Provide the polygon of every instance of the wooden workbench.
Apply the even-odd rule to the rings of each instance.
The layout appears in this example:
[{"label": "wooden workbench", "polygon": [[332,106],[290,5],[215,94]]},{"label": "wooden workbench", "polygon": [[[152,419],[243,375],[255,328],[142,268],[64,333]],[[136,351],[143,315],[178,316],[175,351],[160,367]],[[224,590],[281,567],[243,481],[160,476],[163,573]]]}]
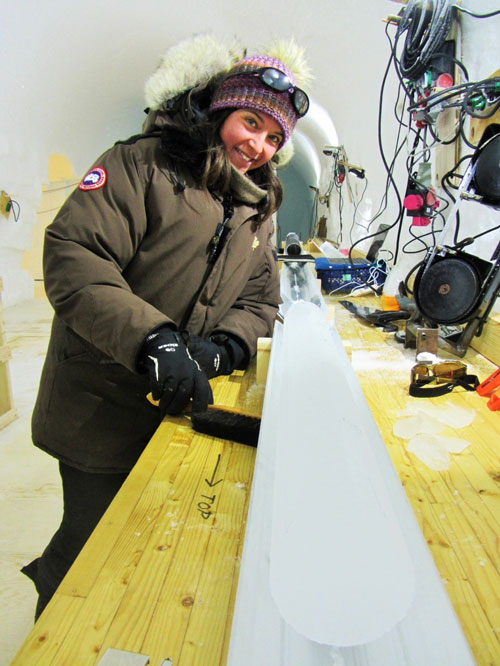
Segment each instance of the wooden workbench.
[{"label": "wooden workbench", "polygon": [[[340,306],[335,307],[337,329],[350,350],[351,362],[423,533],[478,665],[483,666],[499,666],[500,659],[500,411],[492,412],[486,406],[487,401],[476,393],[456,389],[448,395],[435,398],[414,398],[409,396],[410,370],[415,361],[415,349],[408,349],[394,340],[394,335],[362,322]],[[466,439],[471,445],[459,455],[452,455],[449,471],[434,471],[406,450],[407,441],[393,435],[393,423],[404,418],[398,413],[409,407],[424,407],[428,402],[434,405],[454,405],[474,410],[477,415],[470,426],[458,429],[447,427],[440,434]],[[471,373],[477,375],[482,382],[497,367],[470,348],[463,359]],[[372,298],[350,299],[361,304],[376,305]],[[439,350],[440,357],[458,360],[455,356]]]},{"label": "wooden workbench", "polygon": [[[13,661],[11,666],[76,666],[97,664],[108,647],[149,655],[151,666],[158,666],[168,657],[175,666],[225,666],[255,454],[252,448],[194,434],[184,418],[164,421],[56,594]],[[350,353],[354,368],[446,587],[479,666],[500,665],[500,556],[498,547],[500,530],[500,413],[487,410],[486,401],[475,394],[458,391],[429,401],[435,404],[449,401],[476,411],[475,421],[465,429],[442,431],[471,441],[464,453],[453,455],[449,471],[435,472],[406,450],[406,443],[391,432],[399,411],[417,399],[408,397],[409,372],[415,352],[395,342],[393,336],[359,321],[345,309],[335,305],[335,323]],[[216,403],[242,405],[255,376],[253,370],[213,381]],[[470,349],[464,360],[482,380],[496,367]],[[248,409],[256,406],[247,399]]]},{"label": "wooden workbench", "polygon": [[[187,418],[179,417],[164,421],[53,598],[11,664],[18,666],[38,665],[82,666],[97,664],[108,647],[148,655],[151,663],[158,665],[169,657],[176,666],[213,666],[224,663],[227,649],[256,448],[195,434]],[[257,412],[263,396],[247,397],[256,372],[253,366],[247,373],[240,372],[212,381],[217,404],[240,405]]]}]

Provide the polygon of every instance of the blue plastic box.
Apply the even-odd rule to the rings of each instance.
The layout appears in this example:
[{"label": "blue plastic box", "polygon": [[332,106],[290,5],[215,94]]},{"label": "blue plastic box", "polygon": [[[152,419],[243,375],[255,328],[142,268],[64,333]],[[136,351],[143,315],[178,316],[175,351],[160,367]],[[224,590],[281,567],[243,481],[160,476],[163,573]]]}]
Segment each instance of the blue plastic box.
[{"label": "blue plastic box", "polygon": [[348,258],[330,259],[326,257],[320,257],[315,260],[315,267],[318,277],[321,281],[322,290],[327,293],[351,290],[354,288],[369,285],[374,288],[384,284],[387,272],[384,262],[379,261],[374,263],[365,259],[355,258],[350,262]]}]

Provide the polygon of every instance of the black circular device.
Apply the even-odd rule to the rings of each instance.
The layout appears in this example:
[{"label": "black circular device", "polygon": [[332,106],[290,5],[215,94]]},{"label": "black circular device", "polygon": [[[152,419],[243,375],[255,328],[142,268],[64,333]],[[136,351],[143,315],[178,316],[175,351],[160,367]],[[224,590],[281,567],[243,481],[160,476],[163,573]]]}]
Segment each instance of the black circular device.
[{"label": "black circular device", "polygon": [[431,265],[426,268],[426,263],[420,268],[415,278],[414,287],[414,296],[417,307],[423,316],[435,323],[442,324],[454,324],[463,323],[468,320],[479,304],[478,300],[481,286],[481,279],[475,266],[462,258],[446,256],[435,258]]},{"label": "black circular device", "polygon": [[484,144],[478,155],[474,175],[474,184],[477,191],[486,198],[494,203],[500,204],[500,134],[498,134]]}]

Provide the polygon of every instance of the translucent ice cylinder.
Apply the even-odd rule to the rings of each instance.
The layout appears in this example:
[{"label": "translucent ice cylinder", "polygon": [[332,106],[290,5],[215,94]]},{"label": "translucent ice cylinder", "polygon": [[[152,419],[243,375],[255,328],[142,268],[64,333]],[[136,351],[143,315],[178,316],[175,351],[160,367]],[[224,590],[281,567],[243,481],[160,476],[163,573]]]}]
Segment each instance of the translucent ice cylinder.
[{"label": "translucent ice cylinder", "polygon": [[[272,533],[270,557],[270,585],[272,595],[284,619],[299,633],[314,641],[339,646],[362,644],[375,639],[390,629],[403,618],[411,605],[414,594],[414,568],[385,486],[367,431],[338,361],[330,330],[322,312],[310,303],[301,302],[292,304],[285,317],[283,344],[282,410],[276,453]],[[313,414],[314,427],[304,414]],[[385,447],[381,439],[377,446]]]},{"label": "translucent ice cylinder", "polygon": [[288,309],[293,302],[303,301],[310,302],[322,310],[326,312],[326,305],[322,296],[320,287],[309,266],[308,262],[291,261],[283,262],[281,270],[280,283],[281,295],[283,302],[280,307],[281,313],[285,316]]}]

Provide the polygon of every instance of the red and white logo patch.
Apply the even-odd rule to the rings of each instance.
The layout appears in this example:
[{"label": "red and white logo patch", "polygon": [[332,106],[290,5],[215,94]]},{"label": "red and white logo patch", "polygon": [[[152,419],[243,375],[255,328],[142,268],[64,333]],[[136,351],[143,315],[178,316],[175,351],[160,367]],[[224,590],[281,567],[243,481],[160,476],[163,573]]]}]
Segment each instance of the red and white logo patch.
[{"label": "red and white logo patch", "polygon": [[80,190],[86,191],[90,190],[94,190],[102,188],[106,182],[107,178],[107,174],[105,169],[101,167],[95,167],[87,173],[78,186]]}]

